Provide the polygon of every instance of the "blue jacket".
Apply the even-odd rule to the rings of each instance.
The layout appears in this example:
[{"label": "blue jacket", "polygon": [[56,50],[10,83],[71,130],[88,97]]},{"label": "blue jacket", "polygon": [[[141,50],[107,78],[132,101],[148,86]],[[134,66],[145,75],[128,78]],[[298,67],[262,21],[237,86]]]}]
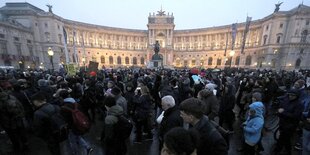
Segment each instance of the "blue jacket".
[{"label": "blue jacket", "polygon": [[254,116],[248,116],[247,120],[243,123],[244,125],[243,129],[244,131],[244,135],[245,141],[247,144],[252,146],[256,145],[259,141],[261,137],[261,133],[264,123],[263,112],[262,108],[260,104],[252,104],[249,106],[250,110],[255,110],[255,112],[256,112]]}]

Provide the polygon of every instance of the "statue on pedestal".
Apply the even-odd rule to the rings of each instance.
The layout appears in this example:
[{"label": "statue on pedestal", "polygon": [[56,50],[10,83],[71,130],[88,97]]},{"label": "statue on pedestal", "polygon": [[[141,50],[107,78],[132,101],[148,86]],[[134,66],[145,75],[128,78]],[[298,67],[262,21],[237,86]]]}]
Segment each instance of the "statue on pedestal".
[{"label": "statue on pedestal", "polygon": [[154,50],[155,54],[152,56],[152,60],[161,60],[162,59],[159,54],[160,50],[160,45],[158,41],[156,41],[156,43],[154,45]]}]

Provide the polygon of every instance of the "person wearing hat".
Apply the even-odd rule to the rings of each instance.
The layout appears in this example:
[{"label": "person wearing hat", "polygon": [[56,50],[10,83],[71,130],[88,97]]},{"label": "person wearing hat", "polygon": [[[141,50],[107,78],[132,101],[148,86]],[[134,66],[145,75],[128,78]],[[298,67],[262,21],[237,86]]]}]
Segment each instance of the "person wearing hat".
[{"label": "person wearing hat", "polygon": [[297,128],[299,124],[300,118],[301,115],[303,110],[303,106],[300,101],[299,98],[299,91],[295,89],[292,89],[288,91],[286,98],[283,102],[280,102],[280,108],[278,109],[279,119],[280,117],[279,128],[280,134],[279,139],[276,145],[274,152],[276,155],[280,153],[284,147],[287,153],[291,155],[291,138],[293,137],[294,133]]},{"label": "person wearing hat", "polygon": [[111,96],[115,98],[116,102],[116,104],[122,107],[125,115],[127,115],[127,100],[122,96],[121,91],[118,87],[113,87],[115,88],[112,88],[111,92]]}]

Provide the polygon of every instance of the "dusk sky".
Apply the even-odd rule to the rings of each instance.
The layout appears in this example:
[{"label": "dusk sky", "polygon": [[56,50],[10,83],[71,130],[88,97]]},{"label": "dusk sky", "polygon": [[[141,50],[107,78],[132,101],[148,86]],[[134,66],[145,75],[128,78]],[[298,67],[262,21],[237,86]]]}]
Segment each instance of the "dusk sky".
[{"label": "dusk sky", "polygon": [[[53,5],[53,11],[55,14],[64,18],[81,22],[106,26],[137,29],[147,29],[147,18],[149,14],[160,10],[161,5],[164,11],[174,14],[176,29],[189,29],[209,27],[225,25],[229,25],[236,22],[244,22],[248,14],[253,20],[260,19],[273,13],[275,6],[274,4],[278,3],[278,0],[5,0],[1,0],[0,7],[4,6],[6,2],[27,2],[46,11],[48,10],[46,4]],[[294,8],[303,2],[304,5],[310,6],[310,0],[281,0],[280,2],[285,2],[280,6],[280,11],[286,11]]]}]

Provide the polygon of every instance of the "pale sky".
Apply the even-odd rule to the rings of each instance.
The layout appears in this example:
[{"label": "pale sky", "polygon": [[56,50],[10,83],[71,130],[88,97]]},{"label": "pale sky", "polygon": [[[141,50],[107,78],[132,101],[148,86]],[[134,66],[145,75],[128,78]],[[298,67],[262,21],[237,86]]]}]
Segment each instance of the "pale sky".
[{"label": "pale sky", "polygon": [[[273,13],[276,4],[280,0],[1,0],[0,7],[4,6],[6,2],[27,2],[37,7],[46,11],[49,9],[44,5],[48,4],[53,5],[53,13],[66,19],[68,19],[98,25],[115,27],[146,30],[149,13],[158,12],[162,6],[164,11],[174,14],[176,29],[188,29],[201,28],[225,25],[229,25],[236,22],[244,22],[247,15],[253,18],[252,20],[260,19]],[[280,11],[286,11],[294,8],[303,2],[304,5],[310,6],[310,0],[282,0],[279,2],[284,2],[280,7]]]}]

